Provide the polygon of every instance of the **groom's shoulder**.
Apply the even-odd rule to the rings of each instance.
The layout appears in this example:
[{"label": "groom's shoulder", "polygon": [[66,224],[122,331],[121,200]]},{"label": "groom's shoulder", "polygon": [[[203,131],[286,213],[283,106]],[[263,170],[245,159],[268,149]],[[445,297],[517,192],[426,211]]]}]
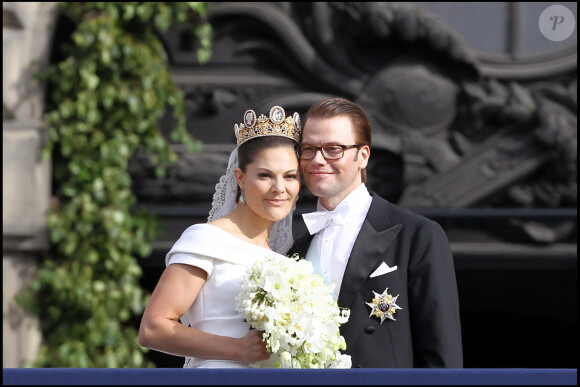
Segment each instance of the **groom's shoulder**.
[{"label": "groom's shoulder", "polygon": [[369,213],[372,213],[384,211],[384,214],[388,216],[393,222],[399,222],[404,223],[408,222],[417,223],[428,223],[433,221],[412,210],[391,202],[372,191],[370,193],[373,199]]}]

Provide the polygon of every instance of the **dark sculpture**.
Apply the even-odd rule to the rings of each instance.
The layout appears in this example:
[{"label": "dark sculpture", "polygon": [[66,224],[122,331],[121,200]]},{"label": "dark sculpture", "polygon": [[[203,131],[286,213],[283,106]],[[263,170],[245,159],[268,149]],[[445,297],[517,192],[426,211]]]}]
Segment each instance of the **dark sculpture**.
[{"label": "dark sculpture", "polygon": [[[311,104],[325,97],[344,96],[363,106],[373,126],[373,143],[369,177],[370,188],[392,201],[410,208],[564,208],[577,207],[577,80],[575,73],[552,82],[502,82],[482,75],[476,54],[452,30],[433,16],[409,3],[325,2],[303,3],[217,3],[211,3],[209,16],[214,30],[214,58],[206,68],[195,64],[191,52],[179,51],[180,30],[176,27],[165,38],[175,66],[176,79],[186,92],[191,132],[212,149],[193,155],[183,154],[164,180],[155,180],[144,156],[135,160],[132,166],[136,193],[144,201],[210,202],[214,186],[224,169],[229,152],[235,146],[231,128],[248,107],[264,112],[275,103],[304,114]],[[535,242],[552,242],[568,237],[575,227],[531,225],[526,222],[514,225]],[[197,76],[181,76],[183,65],[196,66]],[[233,67],[225,72],[211,63],[229,63]],[[304,188],[300,200],[315,200]]]},{"label": "dark sculpture", "polygon": [[[152,259],[143,262],[152,284],[156,283],[164,265],[165,254],[186,226],[206,220],[215,186],[235,145],[233,126],[248,108],[266,112],[276,103],[303,115],[312,104],[330,96],[344,96],[365,107],[373,128],[372,158],[368,168],[369,188],[393,202],[415,210],[438,221],[446,231],[452,247],[459,288],[466,367],[574,367],[576,356],[574,342],[576,329],[577,193],[577,86],[575,41],[566,47],[564,58],[547,53],[545,62],[493,62],[476,52],[449,26],[415,3],[323,2],[212,2],[208,13],[213,31],[212,61],[200,66],[185,26],[173,26],[164,37],[174,79],[186,95],[188,131],[203,142],[203,150],[192,155],[176,145],[179,160],[163,180],[156,178],[148,156],[142,153],[131,162],[130,169],[140,205],[160,215],[164,231],[155,243]],[[294,223],[296,235],[302,235],[299,211],[315,210],[315,199],[304,185]],[[513,11],[526,3],[495,3],[494,7]],[[460,3],[465,12],[484,3]],[[162,124],[171,129],[171,118]],[[518,19],[509,17],[511,28]]]}]

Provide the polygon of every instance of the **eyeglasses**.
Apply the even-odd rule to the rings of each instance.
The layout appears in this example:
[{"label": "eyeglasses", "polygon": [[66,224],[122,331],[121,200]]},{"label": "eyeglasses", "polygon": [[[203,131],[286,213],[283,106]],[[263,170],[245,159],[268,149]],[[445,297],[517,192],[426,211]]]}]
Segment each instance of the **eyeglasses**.
[{"label": "eyeglasses", "polygon": [[327,160],[336,160],[342,158],[344,154],[344,151],[353,148],[357,148],[361,145],[357,144],[352,145],[328,145],[316,147],[307,145],[301,146],[297,148],[297,153],[298,157],[302,160],[310,160],[314,158],[316,154],[320,149],[321,155]]}]

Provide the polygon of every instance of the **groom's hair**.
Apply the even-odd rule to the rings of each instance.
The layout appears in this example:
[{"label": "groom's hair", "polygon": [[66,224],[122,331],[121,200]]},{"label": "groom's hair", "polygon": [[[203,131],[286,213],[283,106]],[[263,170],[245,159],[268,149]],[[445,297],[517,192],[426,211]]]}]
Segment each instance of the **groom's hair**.
[{"label": "groom's hair", "polygon": [[[329,119],[339,117],[345,117],[349,118],[352,125],[356,144],[371,146],[371,125],[364,111],[358,105],[344,98],[337,97],[323,100],[313,105],[307,113],[305,122],[310,118]],[[361,172],[362,183],[366,183],[367,179],[366,167]]]}]

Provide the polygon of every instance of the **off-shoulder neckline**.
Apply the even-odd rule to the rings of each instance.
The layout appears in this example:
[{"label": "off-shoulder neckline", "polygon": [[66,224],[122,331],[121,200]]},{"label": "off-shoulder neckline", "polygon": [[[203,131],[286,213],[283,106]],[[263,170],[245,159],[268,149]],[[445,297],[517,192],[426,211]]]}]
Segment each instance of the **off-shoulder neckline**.
[{"label": "off-shoulder neckline", "polygon": [[239,242],[264,250],[268,252],[276,253],[276,252],[270,249],[265,248],[265,247],[255,244],[243,239],[239,238],[218,226],[207,223],[199,223],[193,226],[209,226],[213,229],[217,229],[218,230]]}]

